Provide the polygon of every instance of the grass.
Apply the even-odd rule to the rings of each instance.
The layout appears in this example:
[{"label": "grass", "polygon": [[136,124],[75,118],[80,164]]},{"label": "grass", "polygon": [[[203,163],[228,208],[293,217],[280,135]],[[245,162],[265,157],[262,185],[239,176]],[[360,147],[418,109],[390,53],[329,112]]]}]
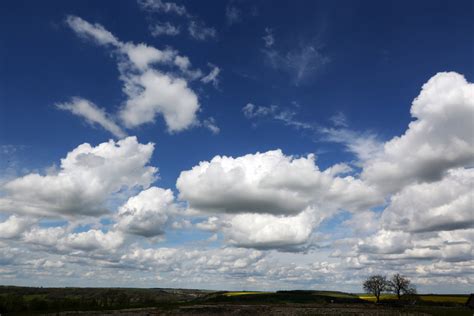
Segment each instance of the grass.
[{"label": "grass", "polygon": [[[376,297],[374,295],[368,294],[363,294],[361,295],[357,295],[359,298],[367,301],[374,302],[376,301]],[[392,300],[397,299],[397,296],[394,294],[383,294],[381,295],[380,296],[380,300]]]},{"label": "grass", "polygon": [[24,295],[23,298],[25,301],[26,302],[30,302],[36,299],[46,299],[47,297],[47,295],[45,294],[30,294],[28,295]]},{"label": "grass", "polygon": [[[359,296],[341,292],[329,291],[311,291],[313,296],[314,295],[325,296],[329,297],[342,298],[354,298]],[[235,291],[231,292],[227,292],[222,295],[230,297],[235,296],[249,295],[270,294],[274,294],[274,292],[252,291]]]},{"label": "grass", "polygon": [[314,295],[327,296],[327,297],[342,298],[359,298],[359,296],[347,293],[334,291],[314,291]]},{"label": "grass", "polygon": [[461,304],[466,304],[467,301],[469,297],[468,295],[421,295],[418,297],[422,300],[432,302],[445,302]]},{"label": "grass", "polygon": [[[467,295],[437,295],[432,294],[428,295],[418,295],[417,298],[423,301],[430,302],[440,303],[444,303],[465,304],[470,296]],[[356,295],[360,298],[367,301],[375,302],[376,300],[375,295],[365,294]],[[397,300],[397,296],[394,294],[383,294],[379,297],[381,301],[386,300]]]},{"label": "grass", "polygon": [[273,292],[267,292],[249,291],[242,291],[238,292],[227,292],[222,295],[230,297],[237,296],[248,295],[269,294]]}]

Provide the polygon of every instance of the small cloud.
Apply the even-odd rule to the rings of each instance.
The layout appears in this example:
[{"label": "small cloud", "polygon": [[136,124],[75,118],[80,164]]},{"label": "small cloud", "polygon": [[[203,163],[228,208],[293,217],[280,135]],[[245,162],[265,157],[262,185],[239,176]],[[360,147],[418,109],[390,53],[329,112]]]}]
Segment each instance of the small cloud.
[{"label": "small cloud", "polygon": [[166,23],[158,23],[150,27],[151,32],[152,36],[157,37],[162,35],[173,36],[180,34],[180,27],[178,26],[173,25],[168,22],[164,22]]},{"label": "small cloud", "polygon": [[145,11],[151,12],[164,13],[172,13],[176,14],[180,16],[187,16],[188,14],[186,7],[183,5],[179,5],[174,2],[167,2],[160,0],[138,0],[137,2],[141,9]]},{"label": "small cloud", "polygon": [[273,30],[270,28],[266,27],[265,30],[265,34],[262,38],[264,41],[266,49],[267,48],[269,48],[273,46],[275,42],[274,36],[273,34]]},{"label": "small cloud", "polygon": [[249,103],[242,108],[245,117],[249,119],[253,119],[267,117],[271,118],[275,120],[283,122],[286,126],[291,126],[297,129],[308,129],[310,130],[314,128],[311,124],[296,119],[297,112],[287,109],[281,108],[275,105],[267,106],[257,106],[251,103]]},{"label": "small cloud", "polygon": [[212,83],[214,87],[218,88],[217,87],[219,82],[218,76],[220,73],[221,69],[217,66],[214,65],[210,63],[208,63],[208,66],[212,68],[212,69],[209,74],[201,78],[201,81],[204,83]]},{"label": "small cloud", "polygon": [[217,34],[217,32],[214,28],[210,27],[208,27],[202,22],[194,20],[193,20],[189,22],[188,31],[190,35],[190,36],[197,40],[203,41],[208,39],[211,38],[215,38]]},{"label": "small cloud", "polygon": [[219,134],[220,132],[220,128],[216,125],[216,121],[213,117],[209,117],[209,118],[204,120],[202,124],[203,124],[203,126],[210,130],[214,135]]},{"label": "small cloud", "polygon": [[337,113],[330,117],[330,121],[332,122],[334,126],[339,127],[348,127],[347,120],[347,119],[344,113],[340,112],[337,112]]},{"label": "small cloud", "polygon": [[280,52],[275,49],[267,49],[263,50],[266,59],[266,63],[271,67],[277,70],[280,70],[290,75],[293,84],[297,86],[304,82],[309,78],[318,73],[324,66],[330,62],[330,58],[324,55],[319,47],[311,45],[307,45],[291,50],[285,53]]},{"label": "small cloud", "polygon": [[241,21],[241,10],[237,8],[237,7],[230,4],[226,6],[226,16],[227,24],[230,25],[237,23]]},{"label": "small cloud", "polygon": [[246,118],[254,118],[259,117],[266,116],[274,112],[273,106],[268,107],[262,106],[257,106],[251,103],[248,103],[247,105],[242,108],[242,110]]}]

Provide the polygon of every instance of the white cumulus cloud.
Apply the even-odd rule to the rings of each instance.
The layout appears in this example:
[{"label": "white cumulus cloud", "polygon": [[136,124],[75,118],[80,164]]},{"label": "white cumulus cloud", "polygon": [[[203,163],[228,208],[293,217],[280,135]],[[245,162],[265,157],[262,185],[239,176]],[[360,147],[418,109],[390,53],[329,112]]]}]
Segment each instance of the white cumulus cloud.
[{"label": "white cumulus cloud", "polygon": [[296,249],[297,246],[305,244],[309,239],[313,231],[314,227],[318,224],[315,218],[315,210],[308,209],[294,216],[278,216],[270,214],[239,214],[231,218],[224,226],[223,230],[230,243],[242,247],[247,247],[261,249],[282,249],[291,250]]},{"label": "white cumulus cloud", "polygon": [[4,193],[0,200],[0,211],[38,215],[57,217],[62,216],[70,217],[84,215],[94,216],[107,212],[104,202],[113,194],[128,188],[141,187],[147,188],[154,180],[157,169],[147,165],[155,148],[152,143],[140,144],[135,137],[128,137],[117,142],[111,141],[102,143],[94,147],[87,143],[81,144],[69,153],[61,161],[59,170],[53,174],[43,175],[36,173],[31,173],[7,182],[1,189]]},{"label": "white cumulus cloud", "polygon": [[[183,59],[186,57],[176,58],[179,53],[169,48],[162,50],[141,43],[137,44],[130,42],[121,42],[99,24],[92,24],[78,17],[69,16],[66,21],[71,28],[80,36],[92,39],[101,45],[111,47],[118,55],[118,66],[120,73],[120,79],[124,84],[123,91],[127,97],[118,114],[123,124],[128,128],[133,128],[146,123],[154,122],[157,115],[163,117],[169,132],[178,132],[197,125],[196,115],[200,107],[198,96],[189,86],[187,80],[182,76],[195,78],[202,75],[201,71],[189,69],[190,62],[183,71]],[[181,74],[157,69],[156,65],[167,67],[177,67]]]},{"label": "white cumulus cloud", "polygon": [[417,232],[429,231],[452,230],[474,227],[473,193],[474,183],[474,169],[456,169],[448,171],[445,177],[440,181],[429,183],[415,184],[405,187],[403,190],[392,197],[390,205],[383,211],[382,222],[385,227],[391,229],[402,229],[406,231]]},{"label": "white cumulus cloud", "polygon": [[33,225],[35,221],[30,218],[26,217],[21,217],[14,215],[12,215],[4,221],[0,223],[0,238],[6,238],[4,239],[13,238],[17,238],[25,231]]},{"label": "white cumulus cloud", "polygon": [[382,152],[366,162],[361,176],[370,183],[376,184],[386,192],[394,192],[413,182],[430,182],[440,180],[448,169],[465,166],[474,165],[474,84],[467,82],[463,76],[454,72],[436,73],[423,87],[419,95],[413,102],[411,109],[411,114],[416,120],[410,123],[408,129],[402,136],[396,137],[384,144]]},{"label": "white cumulus cloud", "polygon": [[130,198],[127,202],[119,208],[117,216],[117,222],[116,227],[121,230],[128,233],[146,237],[152,237],[164,234],[167,223],[177,211],[177,207],[174,203],[174,196],[171,190],[167,190],[156,187],[151,187]]},{"label": "white cumulus cloud", "polygon": [[366,186],[361,180],[348,176],[343,178],[331,176],[331,171],[325,172],[319,170],[315,163],[314,155],[298,158],[286,156],[279,150],[262,153],[250,154],[236,158],[223,156],[216,156],[210,161],[204,161],[190,170],[181,172],[177,182],[177,187],[180,192],[180,198],[187,201],[191,207],[205,212],[232,213],[298,214],[310,205],[322,205],[325,211],[341,208],[347,208],[353,210],[365,209],[381,201],[377,192],[373,188]]}]

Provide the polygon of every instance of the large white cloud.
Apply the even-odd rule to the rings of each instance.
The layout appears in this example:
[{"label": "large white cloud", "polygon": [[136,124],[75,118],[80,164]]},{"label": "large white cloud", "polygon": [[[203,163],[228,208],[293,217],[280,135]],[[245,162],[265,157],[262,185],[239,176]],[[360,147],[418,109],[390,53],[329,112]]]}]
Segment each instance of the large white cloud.
[{"label": "large white cloud", "polygon": [[154,180],[157,169],[147,165],[154,150],[154,143],[140,144],[135,137],[129,137],[117,142],[111,141],[102,143],[94,147],[87,143],[81,144],[69,153],[61,161],[59,170],[53,174],[42,175],[37,173],[32,173],[12,180],[3,185],[2,190],[4,194],[0,199],[0,210],[13,213],[21,213],[45,216],[72,216],[87,215],[94,216],[107,212],[104,204],[111,194],[136,187],[142,187],[147,188]]},{"label": "large white cloud", "polygon": [[197,95],[188,87],[187,82],[183,79],[172,77],[155,70],[150,69],[137,75],[129,75],[126,79],[126,87],[125,92],[129,97],[119,114],[122,120],[127,127],[135,127],[145,123],[153,122],[157,113],[162,114],[170,132],[174,132],[183,130],[196,124],[196,113],[199,108]]},{"label": "large white cloud", "polygon": [[474,184],[474,169],[464,169],[460,169],[450,170],[444,178],[437,182],[416,184],[405,187],[403,190],[392,197],[390,205],[384,210],[382,217],[382,223],[387,229],[415,232],[421,232],[462,229],[474,226],[473,192]]},{"label": "large white cloud", "polygon": [[124,241],[123,235],[118,232],[112,231],[104,232],[100,230],[96,229],[92,229],[84,232],[70,234],[65,236],[64,240],[60,240],[59,244],[63,243],[65,247],[78,250],[85,251],[90,251],[98,249],[102,249],[108,251],[112,251],[116,249],[122,245]]},{"label": "large white cloud", "polygon": [[340,172],[347,172],[347,166],[337,165],[322,171],[316,166],[314,154],[298,158],[285,155],[279,150],[250,154],[235,158],[216,155],[211,161],[204,161],[190,170],[181,172],[176,185],[180,193],[178,197],[188,202],[190,210],[208,214],[217,214],[220,220],[213,217],[212,223],[199,223],[197,227],[208,230],[207,226],[213,226],[213,231],[221,230],[229,243],[240,246],[262,249],[275,249],[293,251],[307,247],[315,227],[341,209],[358,212],[384,202],[377,191],[352,176],[340,177]]},{"label": "large white cloud", "polygon": [[279,150],[262,153],[250,154],[236,158],[223,156],[216,156],[210,161],[201,162],[190,170],[181,172],[177,182],[177,187],[180,192],[180,198],[187,201],[191,208],[206,212],[229,213],[258,213],[281,214],[298,214],[310,205],[317,205],[323,208],[321,214],[341,208],[353,210],[365,209],[382,201],[376,191],[359,180],[350,176],[341,178],[333,175],[331,169],[321,172],[316,165],[314,155],[298,158],[286,156]]},{"label": "large white cloud", "polygon": [[164,234],[167,223],[172,216],[177,213],[178,208],[174,203],[174,196],[172,191],[168,189],[167,190],[155,187],[151,187],[130,198],[124,205],[119,208],[117,216],[117,228],[125,232],[146,237],[152,237]]},{"label": "large white cloud", "polygon": [[[376,146],[370,155],[358,155],[363,167],[361,177],[365,182],[376,186],[389,197],[388,204],[380,216],[371,220],[371,231],[376,225],[376,231],[365,237],[347,238],[347,244],[353,246],[349,249],[334,251],[335,255],[345,257],[349,266],[364,270],[377,271],[375,267],[383,265],[394,270],[416,275],[416,281],[431,285],[434,280],[447,283],[449,279],[461,282],[459,278],[468,273],[465,266],[473,263],[474,221],[472,189],[474,185],[474,87],[461,75],[453,72],[436,74],[424,85],[418,97],[412,102],[411,113],[415,119],[401,137],[395,137],[378,148]],[[343,137],[334,140],[344,142],[349,150],[358,154],[350,145],[351,137]],[[359,226],[352,222],[345,222],[353,227]],[[464,281],[473,283],[473,278]]]},{"label": "large white cloud", "polygon": [[381,229],[375,234],[360,241],[358,245],[359,251],[363,252],[376,253],[387,253],[391,254],[396,253],[402,253],[413,246],[410,234],[402,231],[394,231]]},{"label": "large white cloud", "polygon": [[474,164],[474,85],[470,83],[460,74],[453,72],[437,73],[424,85],[419,96],[412,102],[411,113],[416,120],[410,123],[408,128],[404,135],[394,138],[385,144],[382,152],[367,161],[364,165],[362,177],[370,183],[376,184],[386,192],[394,192],[413,182],[429,182],[439,180],[448,169]]},{"label": "large white cloud", "polygon": [[308,209],[295,216],[277,216],[269,214],[239,214],[233,217],[223,225],[223,231],[231,244],[243,247],[248,247],[260,249],[266,249],[297,250],[299,246],[308,242],[315,226],[320,223],[315,220],[315,210]]},{"label": "large white cloud", "polygon": [[99,253],[107,254],[115,251],[124,244],[125,239],[122,233],[117,231],[109,231],[105,232],[99,229],[94,228],[80,232],[70,232],[70,227],[65,226],[44,228],[37,226],[25,232],[21,238],[22,241],[27,243],[31,246],[36,246],[40,249],[52,253],[66,254],[72,256],[80,256],[86,253],[90,256],[93,257]]},{"label": "large white cloud", "polygon": [[401,265],[411,260],[425,260],[437,262],[463,262],[472,261],[474,257],[472,244],[474,240],[474,229],[465,229],[453,231],[445,231],[429,234],[417,234],[401,231],[394,231],[382,229],[375,234],[366,238],[359,240],[354,253],[348,255],[365,256],[371,260],[385,260],[394,262],[394,264]]},{"label": "large white cloud", "polygon": [[27,217],[20,217],[13,215],[2,222],[0,222],[0,238],[18,238],[26,230],[33,225],[35,221]]},{"label": "large white cloud", "polygon": [[[164,119],[169,132],[178,132],[198,124],[196,115],[200,107],[198,97],[194,91],[189,87],[185,77],[191,76],[194,80],[203,75],[201,71],[189,69],[190,62],[183,70],[182,60],[186,56],[179,56],[176,51],[169,49],[160,50],[142,43],[136,44],[129,42],[122,42],[102,26],[98,24],[92,24],[78,17],[69,16],[66,21],[71,28],[80,36],[93,40],[99,44],[114,49],[119,61],[118,66],[120,73],[120,80],[124,82],[123,90],[127,98],[119,112],[119,116],[126,127],[131,128],[147,123],[154,122],[157,115],[161,115]],[[159,70],[153,67],[156,64],[161,64],[167,71]],[[173,71],[173,67],[177,68],[181,73]]]}]

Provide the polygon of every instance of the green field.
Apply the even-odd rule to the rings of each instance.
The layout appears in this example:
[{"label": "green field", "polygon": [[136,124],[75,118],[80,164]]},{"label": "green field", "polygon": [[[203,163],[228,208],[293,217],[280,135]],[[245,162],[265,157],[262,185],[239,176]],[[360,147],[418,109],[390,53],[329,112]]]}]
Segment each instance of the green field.
[{"label": "green field", "polygon": [[235,296],[250,295],[267,294],[271,293],[272,292],[267,292],[249,291],[239,291],[235,292],[227,292],[222,295],[230,297]]},{"label": "green field", "polygon": [[[357,296],[361,299],[372,302],[374,302],[376,301],[376,297],[374,295],[368,294],[358,294]],[[393,294],[383,294],[379,297],[381,301],[386,300],[392,300],[397,299],[397,296]]]},{"label": "green field", "polygon": [[[465,304],[470,296],[468,295],[440,295],[431,294],[427,295],[417,295],[416,298],[422,301],[428,302],[443,303]],[[358,294],[357,296],[361,299],[368,301],[375,302],[376,300],[375,296],[368,294]],[[382,294],[380,297],[380,301],[397,300],[397,296],[393,294]]]},{"label": "green field", "polygon": [[445,302],[461,304],[466,304],[467,301],[469,297],[468,295],[420,295],[418,296],[421,300],[425,301],[434,302]]},{"label": "green field", "polygon": [[[342,292],[330,291],[311,291],[311,295],[328,297],[339,298],[358,298],[358,296],[356,295]],[[223,296],[230,297],[240,296],[247,295],[262,295],[275,294],[276,292],[251,291],[229,291],[231,292],[226,292],[222,294]]]},{"label": "green field", "polygon": [[359,298],[359,296],[357,295],[352,294],[343,292],[331,291],[313,291],[315,295],[325,296],[329,297],[340,298]]}]

